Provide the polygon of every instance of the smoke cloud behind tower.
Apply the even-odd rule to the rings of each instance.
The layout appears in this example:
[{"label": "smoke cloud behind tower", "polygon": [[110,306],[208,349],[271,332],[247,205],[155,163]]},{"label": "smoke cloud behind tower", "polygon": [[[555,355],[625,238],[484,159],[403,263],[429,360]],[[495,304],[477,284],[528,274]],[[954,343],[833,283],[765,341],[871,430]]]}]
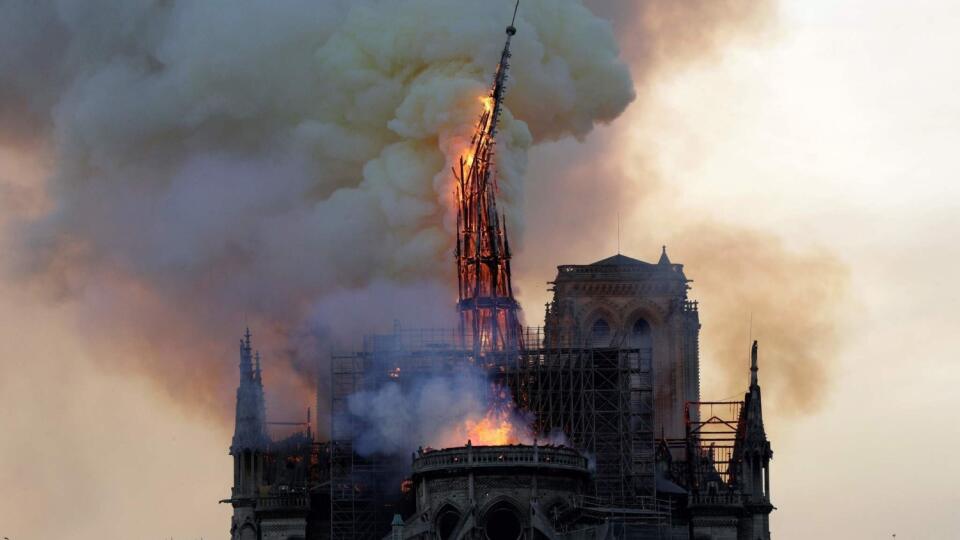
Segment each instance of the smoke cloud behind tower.
[{"label": "smoke cloud behind tower", "polygon": [[[180,400],[228,413],[232,341],[245,323],[259,329],[269,386],[278,395],[301,397],[267,405],[281,415],[310,404],[317,364],[331,346],[353,347],[358,333],[388,327],[397,318],[409,325],[454,325],[451,257],[454,225],[450,168],[469,134],[501,47],[500,38],[514,3],[409,0],[400,2],[244,2],[104,2],[99,6],[36,2],[11,6],[0,24],[0,138],[12,152],[42,164],[34,175],[9,166],[3,182],[7,265],[49,299],[68,298],[78,306],[80,326],[111,370],[147,374]],[[718,48],[727,36],[766,18],[763,4],[729,2],[723,10],[710,3],[590,3],[598,17],[577,1],[527,0],[519,11],[510,88],[498,135],[499,199],[510,222],[513,250],[551,264],[562,262],[542,248],[575,235],[560,228],[549,241],[524,242],[524,181],[528,152],[537,144],[566,137],[585,138],[595,125],[615,119],[668,64],[671,50],[693,59]],[[585,148],[577,151],[579,176],[539,169],[536,191],[575,205],[582,189],[643,199],[629,179],[606,173],[610,167]],[[600,220],[578,224],[576,237],[590,239]],[[675,27],[703,39],[702,47],[676,37]],[[539,205],[529,205],[535,223],[549,218]],[[595,212],[615,213],[614,205],[600,205]],[[593,138],[617,148],[619,141]],[[648,219],[662,219],[653,208]]]},{"label": "smoke cloud behind tower", "polygon": [[[412,323],[443,323],[452,310],[452,181],[448,170],[469,133],[497,57],[513,2],[456,2],[412,0],[400,2],[248,2],[239,10],[231,3],[105,3],[103,9],[52,3],[21,4],[4,20],[2,53],[4,138],[50,156],[52,164],[44,187],[11,183],[9,191],[39,193],[37,205],[12,225],[16,269],[54,294],[81,298],[89,332],[96,342],[153,350],[118,367],[151,373],[181,396],[227,397],[230,365],[217,350],[244,322],[266,330],[266,371],[281,388],[308,390],[313,384],[314,363],[338,338],[401,318]],[[575,1],[528,1],[519,14],[510,102],[502,117],[498,136],[499,196],[519,238],[526,151],[538,141],[588,133],[594,124],[613,120],[635,96],[609,25]],[[365,323],[359,327],[342,328],[352,312]],[[349,304],[346,314],[330,306]]]}]

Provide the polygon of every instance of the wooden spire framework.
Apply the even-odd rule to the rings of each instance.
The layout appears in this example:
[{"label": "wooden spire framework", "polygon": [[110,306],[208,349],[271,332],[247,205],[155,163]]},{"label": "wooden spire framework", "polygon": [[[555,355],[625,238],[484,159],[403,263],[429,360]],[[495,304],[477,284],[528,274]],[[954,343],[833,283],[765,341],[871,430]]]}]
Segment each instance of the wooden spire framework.
[{"label": "wooden spire framework", "polygon": [[494,171],[495,137],[503,100],[509,65],[511,39],[515,32],[516,7],[513,20],[506,30],[507,37],[489,95],[482,99],[483,109],[466,154],[460,157],[459,170],[455,167],[457,211],[457,238],[455,253],[458,274],[460,330],[465,346],[472,346],[475,356],[490,353],[522,349],[518,302],[514,299],[511,282],[510,251],[506,230],[505,218],[497,212],[495,195],[497,188]]}]

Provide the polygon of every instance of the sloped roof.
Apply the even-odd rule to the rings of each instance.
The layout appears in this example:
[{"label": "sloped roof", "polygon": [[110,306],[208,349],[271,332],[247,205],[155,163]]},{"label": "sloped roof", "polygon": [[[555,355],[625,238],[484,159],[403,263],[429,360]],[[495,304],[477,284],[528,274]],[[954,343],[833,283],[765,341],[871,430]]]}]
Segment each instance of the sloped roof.
[{"label": "sloped roof", "polygon": [[663,265],[667,265],[671,264],[671,262],[666,252],[666,247],[665,244],[662,248],[662,253],[658,261],[658,264]]},{"label": "sloped roof", "polygon": [[587,266],[654,266],[649,263],[645,262],[620,254],[615,255],[592,263]]}]

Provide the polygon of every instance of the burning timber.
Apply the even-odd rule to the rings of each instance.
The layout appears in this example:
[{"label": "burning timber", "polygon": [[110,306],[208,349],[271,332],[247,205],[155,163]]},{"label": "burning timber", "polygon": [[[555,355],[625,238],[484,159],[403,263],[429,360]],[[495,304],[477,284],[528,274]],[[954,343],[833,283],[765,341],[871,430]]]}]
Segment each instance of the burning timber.
[{"label": "burning timber", "polygon": [[[330,409],[330,441],[316,441],[308,421],[287,438],[271,437],[264,404],[260,363],[248,331],[241,342],[235,432],[230,450],[234,460],[234,484],[229,502],[232,506],[231,538],[239,540],[394,539],[640,539],[769,540],[771,447],[763,427],[757,347],[752,347],[748,390],[741,401],[710,402],[700,400],[699,313],[682,266],[671,261],[664,248],[655,264],[618,254],[587,265],[559,265],[543,327],[522,328],[511,285],[510,250],[505,221],[496,208],[495,133],[507,82],[511,38],[517,31],[511,24],[489,96],[485,96],[473,139],[453,172],[457,209],[456,248],[459,327],[451,329],[394,329],[391,333],[365,336],[362,349],[331,355],[331,395],[318,397],[318,410]],[[465,418],[439,450],[428,447],[434,440],[417,441],[404,448],[370,445],[367,439],[376,427],[357,405],[357,395],[407,396],[424,379],[438,374],[467,381],[479,374],[485,415]]]}]

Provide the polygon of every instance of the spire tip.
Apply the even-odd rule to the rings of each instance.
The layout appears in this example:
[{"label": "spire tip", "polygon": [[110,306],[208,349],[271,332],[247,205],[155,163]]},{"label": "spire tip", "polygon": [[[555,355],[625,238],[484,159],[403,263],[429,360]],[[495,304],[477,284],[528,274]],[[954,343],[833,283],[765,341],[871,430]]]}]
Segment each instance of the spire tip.
[{"label": "spire tip", "polygon": [[658,261],[658,264],[665,265],[670,265],[671,263],[666,251],[666,246],[662,244],[662,250],[661,255]]},{"label": "spire tip", "polygon": [[508,36],[512,36],[516,34],[516,29],[514,25],[519,6],[519,0],[517,0],[515,6],[512,19],[510,25],[507,27],[506,32]]}]

